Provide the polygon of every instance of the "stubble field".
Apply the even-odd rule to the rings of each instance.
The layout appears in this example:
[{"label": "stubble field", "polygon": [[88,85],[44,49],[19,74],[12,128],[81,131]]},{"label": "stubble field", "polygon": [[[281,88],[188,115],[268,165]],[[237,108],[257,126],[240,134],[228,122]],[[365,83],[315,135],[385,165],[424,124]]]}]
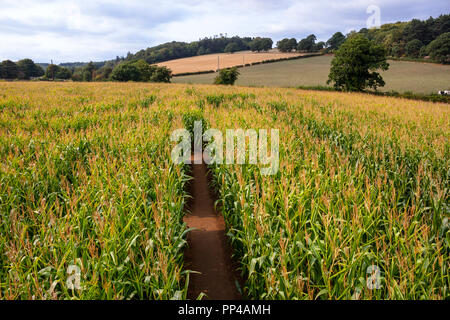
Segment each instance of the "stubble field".
[{"label": "stubble field", "polygon": [[235,66],[249,64],[266,60],[290,58],[305,55],[301,53],[284,53],[273,50],[268,52],[259,52],[243,51],[232,53],[223,53],[203,55],[185,58],[177,59],[159,63],[156,65],[165,66],[172,70],[173,74],[188,73],[204,71],[217,70],[218,64],[221,69]]}]

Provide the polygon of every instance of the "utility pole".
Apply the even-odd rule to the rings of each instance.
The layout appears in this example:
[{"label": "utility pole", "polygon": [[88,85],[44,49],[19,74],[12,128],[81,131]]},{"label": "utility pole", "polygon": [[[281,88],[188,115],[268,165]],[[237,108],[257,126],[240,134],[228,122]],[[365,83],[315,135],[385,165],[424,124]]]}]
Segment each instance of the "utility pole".
[{"label": "utility pole", "polygon": [[52,79],[54,82],[55,75],[54,74],[54,70],[53,61],[51,58],[51,66],[52,70],[51,68]]},{"label": "utility pole", "polygon": [[219,58],[219,54],[217,57],[217,71],[218,73],[220,69]]}]

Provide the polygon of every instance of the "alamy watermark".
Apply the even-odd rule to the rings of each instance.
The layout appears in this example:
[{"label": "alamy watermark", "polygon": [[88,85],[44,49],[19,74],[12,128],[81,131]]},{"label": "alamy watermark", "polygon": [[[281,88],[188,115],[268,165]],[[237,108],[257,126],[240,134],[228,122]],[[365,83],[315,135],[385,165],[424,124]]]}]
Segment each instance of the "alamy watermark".
[{"label": "alamy watermark", "polygon": [[[203,160],[207,164],[255,164],[259,163],[264,166],[260,169],[262,175],[273,175],[277,173],[279,169],[279,129],[270,129],[270,156],[268,149],[268,130],[264,129],[257,130],[251,129],[227,129],[225,138],[226,151],[224,157],[224,137],[220,130],[212,128],[203,132],[202,121],[194,121],[193,137],[194,155],[193,160],[194,164],[201,164]],[[176,164],[184,163],[190,165],[192,152],[191,133],[186,129],[176,129],[171,136],[171,140],[178,143],[172,150],[172,161]],[[248,140],[248,158],[247,155],[247,138]],[[204,148],[204,142],[208,143]]]},{"label": "alamy watermark", "polygon": [[67,274],[69,275],[66,281],[67,288],[70,290],[81,290],[81,268],[76,265],[69,265],[67,269]]},{"label": "alamy watermark", "polygon": [[370,14],[366,21],[367,28],[369,29],[374,28],[378,28],[377,29],[381,27],[381,11],[379,6],[375,5],[371,5],[367,7],[366,12],[368,14]]},{"label": "alamy watermark", "polygon": [[381,288],[381,272],[380,268],[376,265],[370,265],[366,270],[367,275],[366,285],[368,289],[372,290]]}]

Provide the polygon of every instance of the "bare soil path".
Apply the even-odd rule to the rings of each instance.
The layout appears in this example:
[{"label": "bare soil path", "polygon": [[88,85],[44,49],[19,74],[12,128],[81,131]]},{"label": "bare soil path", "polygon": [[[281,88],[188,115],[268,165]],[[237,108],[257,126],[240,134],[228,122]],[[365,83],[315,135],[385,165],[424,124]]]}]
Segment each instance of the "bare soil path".
[{"label": "bare soil path", "polygon": [[238,277],[235,267],[231,257],[231,250],[225,232],[225,224],[222,216],[217,213],[214,207],[214,201],[209,189],[208,182],[206,164],[192,164],[192,171],[193,179],[190,186],[190,193],[193,198],[189,205],[190,212],[185,216],[184,220],[189,228],[196,228],[196,230],[190,231],[187,236],[188,246],[185,253],[185,269],[201,272],[200,274],[192,273],[190,275],[188,293],[188,299],[196,299],[202,291],[205,295],[205,299],[219,300],[226,299],[242,299],[236,285]]}]

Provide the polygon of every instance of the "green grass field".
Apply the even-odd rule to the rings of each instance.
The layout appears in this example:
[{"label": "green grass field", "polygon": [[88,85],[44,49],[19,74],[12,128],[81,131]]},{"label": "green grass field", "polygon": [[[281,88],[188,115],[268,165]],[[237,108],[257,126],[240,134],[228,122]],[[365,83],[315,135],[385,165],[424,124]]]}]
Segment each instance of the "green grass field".
[{"label": "green grass field", "polygon": [[[241,74],[236,84],[240,86],[273,86],[290,87],[305,86],[326,85],[332,56],[322,56],[316,57],[265,64],[248,67],[240,69]],[[395,61],[389,60],[390,68],[387,72],[383,72],[383,77],[386,83],[385,87],[379,89],[382,91],[389,91],[394,90],[400,92],[411,91],[417,93],[435,93],[439,90],[448,90],[450,82],[450,66],[428,63],[424,63],[400,61]],[[174,77],[172,81],[176,83],[194,83],[211,84],[216,74],[207,74],[178,77]]]}]

